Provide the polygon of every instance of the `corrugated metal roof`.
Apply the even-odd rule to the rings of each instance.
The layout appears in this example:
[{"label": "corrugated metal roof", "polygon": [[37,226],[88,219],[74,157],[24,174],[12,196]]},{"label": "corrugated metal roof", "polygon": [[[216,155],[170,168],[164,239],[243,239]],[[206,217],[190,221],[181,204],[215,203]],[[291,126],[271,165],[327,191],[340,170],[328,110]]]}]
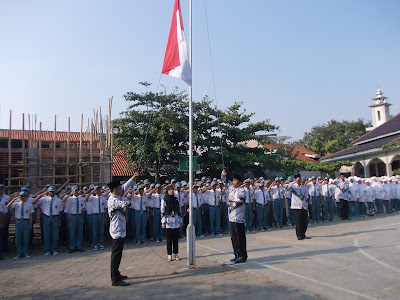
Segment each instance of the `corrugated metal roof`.
[{"label": "corrugated metal roof", "polygon": [[352,143],[354,144],[371,139],[398,131],[400,131],[400,113],[399,113],[391,119],[374,129],[360,137]]},{"label": "corrugated metal roof", "polygon": [[[41,140],[44,142],[52,142],[54,138],[54,132],[50,131],[41,131]],[[39,140],[39,131],[30,131],[26,130],[24,136],[25,140]],[[56,141],[60,142],[67,141],[68,137],[68,133],[66,132],[56,131]],[[21,130],[11,130],[11,139],[22,140],[23,131]],[[70,132],[70,142],[80,142],[80,132]],[[0,138],[9,138],[9,130],[5,129],[0,129]],[[90,137],[85,131],[82,135],[84,141],[88,141]]]}]

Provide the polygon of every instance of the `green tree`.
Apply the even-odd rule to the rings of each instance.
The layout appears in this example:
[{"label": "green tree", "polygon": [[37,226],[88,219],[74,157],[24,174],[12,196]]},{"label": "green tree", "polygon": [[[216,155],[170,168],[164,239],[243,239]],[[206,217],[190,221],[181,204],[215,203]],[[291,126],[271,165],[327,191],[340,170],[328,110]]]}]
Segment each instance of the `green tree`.
[{"label": "green tree", "polygon": [[345,149],[351,147],[353,142],[358,138],[366,133],[366,128],[371,126],[371,122],[366,122],[362,119],[358,119],[357,121],[341,121],[331,120],[326,124],[315,126],[310,131],[305,133],[303,138],[295,143],[302,145],[321,156],[323,156],[327,153],[334,153]]},{"label": "green tree", "polygon": [[[148,171],[154,174],[157,182],[161,175],[174,176],[177,171],[179,157],[188,155],[188,98],[186,93],[175,90],[171,93],[163,92],[156,95],[150,91],[143,94],[129,92],[124,95],[125,100],[130,103],[127,110],[121,113],[120,117],[113,121],[115,145],[121,150],[128,156],[130,167],[143,167]],[[210,99],[206,95],[201,101],[193,102],[193,131],[194,155],[199,156],[199,162],[201,170],[208,175],[218,177],[223,167],[221,152],[221,141],[224,158],[225,166],[231,174],[238,172],[252,172],[257,175],[262,173],[271,161],[271,157],[266,155],[263,148],[247,148],[241,143],[253,139],[260,141],[263,139],[255,134],[260,130],[269,131],[276,128],[267,120],[251,124],[252,113],[247,113],[242,107],[242,103],[235,103],[224,111],[216,109]],[[147,130],[148,132],[144,150],[142,156],[142,150]],[[151,127],[147,128],[151,117]]]}]

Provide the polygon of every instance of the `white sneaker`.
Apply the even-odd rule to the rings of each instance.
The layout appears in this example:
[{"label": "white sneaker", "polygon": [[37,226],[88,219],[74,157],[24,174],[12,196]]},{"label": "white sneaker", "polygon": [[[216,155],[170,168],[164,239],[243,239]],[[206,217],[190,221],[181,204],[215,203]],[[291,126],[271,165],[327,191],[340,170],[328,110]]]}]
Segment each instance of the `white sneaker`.
[{"label": "white sneaker", "polygon": [[31,256],[27,254],[26,256],[25,254],[25,258],[31,258]]},{"label": "white sneaker", "polygon": [[172,255],[168,255],[168,261],[172,261]]},{"label": "white sneaker", "polygon": [[18,260],[23,257],[20,255],[16,255],[18,256],[14,257],[14,260]]},{"label": "white sneaker", "polygon": [[57,251],[53,251],[53,255],[58,255],[58,252]]},{"label": "white sneaker", "polygon": [[46,256],[50,256],[51,254],[49,251],[45,252],[44,256],[45,255]]},{"label": "white sneaker", "polygon": [[220,233],[217,235],[221,236],[224,234]]},{"label": "white sneaker", "polygon": [[[104,250],[106,248],[102,245],[101,244],[99,248],[101,249],[99,250]],[[127,245],[126,244],[126,246],[127,246]]]},{"label": "white sneaker", "polygon": [[214,237],[216,235],[212,234],[211,233],[211,237]]},{"label": "white sneaker", "polygon": [[175,260],[178,261],[181,259],[179,257],[176,253],[175,255]]},{"label": "white sneaker", "polygon": [[99,250],[98,249],[98,246],[94,246],[93,249],[95,251]]},{"label": "white sneaker", "polygon": [[156,243],[160,243],[160,240],[156,240]]}]

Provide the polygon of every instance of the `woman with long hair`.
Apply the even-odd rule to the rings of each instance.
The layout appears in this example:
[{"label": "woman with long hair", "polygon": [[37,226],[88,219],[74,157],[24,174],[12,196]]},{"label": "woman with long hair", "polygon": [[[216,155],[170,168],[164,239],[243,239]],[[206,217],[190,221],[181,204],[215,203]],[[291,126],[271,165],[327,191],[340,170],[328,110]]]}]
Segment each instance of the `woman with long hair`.
[{"label": "woman with long hair", "polygon": [[162,200],[160,209],[161,213],[161,220],[162,226],[166,231],[168,261],[173,261],[172,254],[174,252],[174,259],[179,261],[178,251],[179,229],[183,225],[182,218],[180,212],[178,199],[174,196],[174,190],[173,186],[167,186],[165,196]]}]

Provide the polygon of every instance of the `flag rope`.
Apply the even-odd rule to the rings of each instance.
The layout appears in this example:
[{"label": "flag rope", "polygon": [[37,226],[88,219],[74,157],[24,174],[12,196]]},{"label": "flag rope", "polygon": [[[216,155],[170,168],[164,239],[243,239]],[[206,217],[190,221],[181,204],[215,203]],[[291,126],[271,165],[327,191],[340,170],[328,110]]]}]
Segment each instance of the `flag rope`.
[{"label": "flag rope", "polygon": [[220,125],[219,115],[218,104],[216,88],[214,70],[212,54],[209,30],[208,17],[206,4],[206,0],[203,1],[204,5],[205,17],[207,33],[209,50],[212,77],[214,93],[216,112],[217,110],[217,124],[219,133],[220,147],[222,161],[223,169],[225,169],[225,165],[223,149],[222,137],[222,133]]}]

